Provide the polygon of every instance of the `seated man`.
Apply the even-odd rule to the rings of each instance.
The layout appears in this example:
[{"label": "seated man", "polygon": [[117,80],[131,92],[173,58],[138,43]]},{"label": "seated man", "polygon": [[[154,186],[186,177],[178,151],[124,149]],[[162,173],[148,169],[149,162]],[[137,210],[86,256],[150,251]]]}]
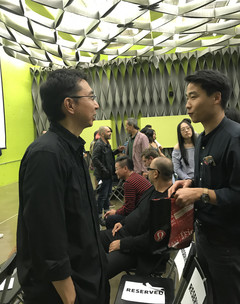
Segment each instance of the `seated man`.
[{"label": "seated man", "polygon": [[[141,155],[142,161],[144,165],[146,168],[149,167],[153,159],[160,156],[160,154],[155,149],[151,148],[148,148],[144,150]],[[147,178],[148,178],[148,172],[143,172],[143,176]]]},{"label": "seated man", "polygon": [[171,160],[167,158],[159,157],[154,159],[148,168],[150,181],[152,182],[153,186],[146,191],[139,202],[135,210],[133,211],[120,223],[115,224],[113,230],[104,230],[100,232],[101,240],[105,250],[108,254],[108,278],[110,279],[122,271],[133,267],[137,267],[137,273],[146,275],[154,271],[155,267],[158,263],[162,265],[164,270],[169,256],[168,254],[156,255],[152,255],[149,249],[149,242],[150,238],[149,233],[149,226],[150,204],[151,199],[168,197],[168,190],[172,183],[173,166]]},{"label": "seated man", "polygon": [[123,218],[129,214],[135,209],[136,205],[145,191],[151,187],[151,183],[142,176],[138,174],[133,171],[133,161],[127,156],[122,156],[117,158],[115,164],[116,173],[118,178],[125,180],[124,187],[124,199],[125,203],[122,207],[116,210],[111,210],[105,213],[106,225],[107,229],[112,229],[116,223],[121,221]]}]

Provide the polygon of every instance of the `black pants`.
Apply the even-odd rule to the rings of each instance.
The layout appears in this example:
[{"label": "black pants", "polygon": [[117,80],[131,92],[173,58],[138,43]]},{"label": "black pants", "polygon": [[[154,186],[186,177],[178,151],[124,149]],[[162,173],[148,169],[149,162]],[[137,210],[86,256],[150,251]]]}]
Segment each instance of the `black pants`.
[{"label": "black pants", "polygon": [[225,244],[224,246],[224,240],[219,242],[210,229],[205,229],[200,225],[196,225],[196,243],[197,255],[201,266],[209,282],[211,283],[210,290],[207,301],[207,304],[240,304],[240,249],[237,245]]},{"label": "black pants", "polygon": [[121,239],[122,238],[127,236],[127,235],[124,231],[124,229],[120,229],[120,231],[116,233],[114,237],[113,237],[111,228],[106,230],[104,230],[100,231],[101,240],[105,251],[106,251],[107,255],[108,263],[107,275],[109,280],[110,279],[118,274],[123,271],[128,270],[132,268],[135,268],[137,264],[137,257],[134,255],[129,254],[120,252],[119,250],[109,253],[109,246],[112,241]]}]

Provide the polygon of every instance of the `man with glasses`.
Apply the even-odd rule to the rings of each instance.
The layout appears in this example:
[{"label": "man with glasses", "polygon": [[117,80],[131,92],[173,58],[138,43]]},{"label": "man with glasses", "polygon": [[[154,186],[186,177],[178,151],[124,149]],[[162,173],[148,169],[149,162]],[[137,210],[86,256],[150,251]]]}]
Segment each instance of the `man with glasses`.
[{"label": "man with glasses", "polygon": [[17,236],[17,263],[19,280],[24,292],[24,304],[68,304],[72,303],[91,304],[109,304],[109,287],[105,273],[106,263],[106,257],[99,238],[99,227],[95,200],[91,182],[86,164],[83,158],[84,140],[79,136],[85,128],[92,126],[96,116],[96,112],[99,107],[94,94],[85,77],[79,70],[71,69],[60,69],[50,73],[46,81],[41,85],[40,92],[43,109],[50,122],[50,128],[46,133],[35,140],[27,149],[21,163],[19,175],[19,210]]},{"label": "man with glasses", "polygon": [[172,184],[173,165],[170,159],[162,157],[157,157],[152,161],[151,166],[147,168],[149,173],[149,178],[153,186],[144,193],[133,211],[120,222],[116,223],[113,229],[104,230],[100,233],[102,242],[105,250],[108,254],[108,277],[111,278],[121,272],[132,268],[136,268],[138,274],[148,275],[154,271],[157,263],[161,266],[161,272],[165,270],[166,263],[169,257],[168,254],[158,255],[152,255],[149,250],[149,242],[150,238],[149,233],[149,229],[150,203],[151,199],[167,197],[169,188]]}]

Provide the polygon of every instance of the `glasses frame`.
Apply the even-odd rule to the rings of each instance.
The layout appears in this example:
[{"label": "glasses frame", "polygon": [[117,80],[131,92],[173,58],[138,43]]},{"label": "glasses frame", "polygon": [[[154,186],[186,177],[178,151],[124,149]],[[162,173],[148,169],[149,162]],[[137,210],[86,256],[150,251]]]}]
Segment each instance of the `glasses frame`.
[{"label": "glasses frame", "polygon": [[147,171],[151,171],[156,170],[160,173],[160,171],[159,170],[155,168],[147,167],[147,169],[146,167]]},{"label": "glasses frame", "polygon": [[89,99],[94,100],[98,97],[96,95],[92,95],[90,96],[68,96],[71,98],[85,98],[83,97],[87,98],[91,98]]}]

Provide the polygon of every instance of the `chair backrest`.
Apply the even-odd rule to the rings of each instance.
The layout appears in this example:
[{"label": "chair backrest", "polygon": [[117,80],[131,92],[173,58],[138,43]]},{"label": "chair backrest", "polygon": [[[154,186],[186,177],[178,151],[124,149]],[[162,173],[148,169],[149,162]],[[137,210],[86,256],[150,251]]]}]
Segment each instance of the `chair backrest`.
[{"label": "chair backrest", "polygon": [[194,253],[193,254],[189,254],[187,262],[183,270],[182,276],[179,287],[174,300],[172,304],[186,304],[193,303],[204,304],[206,301],[206,296],[208,292],[207,280],[199,263],[197,258]]},{"label": "chair backrest", "polygon": [[18,296],[18,294],[21,294],[21,289],[20,285],[18,281],[16,270],[16,252],[9,257],[7,261],[3,263],[0,267],[0,304],[4,304],[13,303]]}]

